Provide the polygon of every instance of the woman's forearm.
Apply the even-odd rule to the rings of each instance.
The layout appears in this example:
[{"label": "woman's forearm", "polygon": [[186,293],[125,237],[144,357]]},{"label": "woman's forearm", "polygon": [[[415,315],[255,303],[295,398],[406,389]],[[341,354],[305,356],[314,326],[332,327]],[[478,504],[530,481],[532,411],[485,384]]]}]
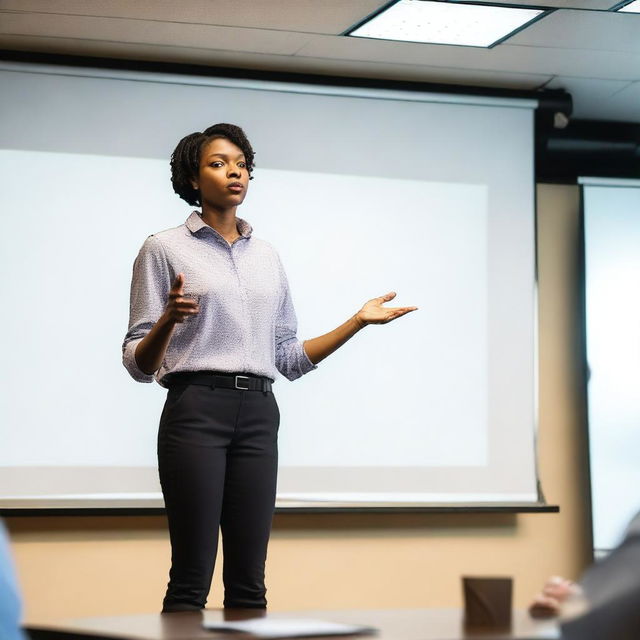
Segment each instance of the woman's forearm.
[{"label": "woman's forearm", "polygon": [[303,347],[310,361],[316,364],[338,349],[356,333],[369,324],[385,324],[408,313],[417,310],[416,306],[391,308],[381,306],[396,296],[396,292],[390,292],[384,295],[367,301],[358,312],[344,323],[332,331],[316,338],[304,341]]},{"label": "woman's forearm", "polygon": [[167,314],[163,314],[154,325],[147,335],[140,341],[135,350],[135,359],[138,366],[145,374],[151,375],[160,368],[164,359],[176,322],[170,319]]},{"label": "woman's forearm", "polygon": [[313,364],[317,364],[340,347],[345,343],[366,325],[356,314],[344,323],[332,331],[328,333],[318,337],[304,341],[303,346],[308,357]]}]

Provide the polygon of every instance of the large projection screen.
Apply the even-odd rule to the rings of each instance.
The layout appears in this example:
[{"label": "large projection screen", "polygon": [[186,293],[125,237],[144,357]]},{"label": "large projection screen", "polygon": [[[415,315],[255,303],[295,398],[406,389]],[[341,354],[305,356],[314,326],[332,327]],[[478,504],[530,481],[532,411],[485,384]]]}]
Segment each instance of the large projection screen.
[{"label": "large projection screen", "polygon": [[588,410],[593,542],[595,555],[600,555],[616,547],[621,541],[627,525],[640,508],[640,467],[637,453],[640,449],[640,294],[640,180],[581,177],[584,224],[586,348],[590,374],[588,385]]},{"label": "large projection screen", "polygon": [[168,159],[179,138],[219,121],[243,126],[256,150],[256,175],[238,215],[251,223],[255,235],[275,245],[287,270],[302,340],[323,334],[341,324],[367,300],[393,290],[398,294],[392,305],[417,305],[419,310],[388,325],[367,327],[307,375],[292,383],[280,377],[273,388],[281,410],[278,507],[508,505],[538,502],[535,460],[536,394],[536,330],[533,138],[533,101],[260,81],[6,63],[0,66],[3,99],[0,126],[2,265],[20,302],[0,319],[6,380],[2,387],[0,471],[2,507],[162,507],[156,468],[156,431],[166,391],[159,384],[136,384],[121,364],[121,345],[128,323],[128,299],[133,261],[148,235],[183,223],[192,210],[171,191]]}]

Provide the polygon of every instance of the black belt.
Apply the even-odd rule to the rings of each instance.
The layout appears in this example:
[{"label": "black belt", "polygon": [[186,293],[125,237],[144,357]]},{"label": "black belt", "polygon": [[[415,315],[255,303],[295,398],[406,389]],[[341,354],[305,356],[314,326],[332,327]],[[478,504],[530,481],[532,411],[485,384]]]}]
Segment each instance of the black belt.
[{"label": "black belt", "polygon": [[168,375],[167,386],[170,388],[180,386],[193,384],[224,388],[269,392],[272,388],[272,382],[270,378],[256,376],[243,374],[210,372],[179,372]]}]

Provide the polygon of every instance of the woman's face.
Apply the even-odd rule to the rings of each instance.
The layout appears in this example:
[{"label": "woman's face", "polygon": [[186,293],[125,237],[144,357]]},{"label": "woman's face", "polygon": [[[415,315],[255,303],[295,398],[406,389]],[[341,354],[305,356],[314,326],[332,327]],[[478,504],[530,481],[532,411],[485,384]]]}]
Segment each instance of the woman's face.
[{"label": "woman's face", "polygon": [[242,203],[246,195],[249,181],[249,175],[242,150],[226,138],[215,138],[203,147],[201,154],[198,178],[192,182],[194,186],[200,190],[201,202],[219,210],[228,209]]}]

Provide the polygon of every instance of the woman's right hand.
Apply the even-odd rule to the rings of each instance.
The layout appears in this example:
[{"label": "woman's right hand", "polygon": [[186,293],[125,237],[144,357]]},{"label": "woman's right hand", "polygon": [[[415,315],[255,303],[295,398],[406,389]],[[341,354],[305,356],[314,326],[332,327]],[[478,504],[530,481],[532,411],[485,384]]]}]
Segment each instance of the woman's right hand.
[{"label": "woman's right hand", "polygon": [[180,272],[174,281],[169,294],[167,303],[163,314],[168,321],[172,323],[181,323],[190,317],[198,314],[200,309],[196,300],[184,296],[184,275]]}]

